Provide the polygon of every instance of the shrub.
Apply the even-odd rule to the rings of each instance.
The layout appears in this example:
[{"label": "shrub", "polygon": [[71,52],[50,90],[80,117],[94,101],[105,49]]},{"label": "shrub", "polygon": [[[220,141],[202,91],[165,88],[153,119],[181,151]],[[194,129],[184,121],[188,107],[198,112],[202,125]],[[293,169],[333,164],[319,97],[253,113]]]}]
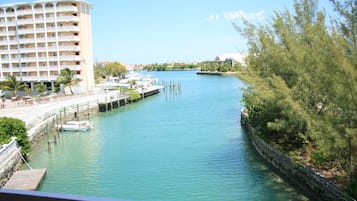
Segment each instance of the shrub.
[{"label": "shrub", "polygon": [[25,123],[22,121],[18,119],[5,117],[1,117],[3,118],[0,118],[0,144],[4,144],[8,143],[11,139],[11,137],[16,137],[19,145],[22,149],[21,150],[22,154],[25,155],[30,151],[30,143],[28,139]]}]

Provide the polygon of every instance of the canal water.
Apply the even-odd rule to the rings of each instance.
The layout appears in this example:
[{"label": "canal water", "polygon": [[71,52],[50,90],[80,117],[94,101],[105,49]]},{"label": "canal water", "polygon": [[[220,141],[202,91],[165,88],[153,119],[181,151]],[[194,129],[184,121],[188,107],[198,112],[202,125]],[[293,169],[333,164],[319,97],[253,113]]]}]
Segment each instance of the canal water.
[{"label": "canal water", "polygon": [[159,94],[138,102],[107,113],[102,113],[90,120],[96,125],[92,131],[83,133],[62,133],[56,145],[52,145],[51,152],[47,152],[47,140],[34,149],[30,159],[30,165],[36,168],[47,168],[48,172],[41,186],[40,191],[100,197],[107,197],[138,201],[175,200],[203,200],[207,201],[252,200],[308,200],[301,192],[289,185],[272,171],[269,166],[262,161],[250,143],[240,124],[240,114],[243,82],[234,77],[197,75],[190,70],[180,72],[155,72],[150,74],[167,83],[171,81],[181,84],[181,91],[167,89]]}]

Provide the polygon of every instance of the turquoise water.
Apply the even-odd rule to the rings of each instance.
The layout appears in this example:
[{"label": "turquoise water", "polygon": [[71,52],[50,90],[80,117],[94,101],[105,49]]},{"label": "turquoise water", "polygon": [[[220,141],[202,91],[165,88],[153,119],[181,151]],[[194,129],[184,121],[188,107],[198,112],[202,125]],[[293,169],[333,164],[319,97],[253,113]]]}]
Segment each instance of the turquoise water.
[{"label": "turquoise water", "polygon": [[103,113],[91,119],[96,127],[88,133],[62,133],[57,144],[52,146],[51,152],[47,152],[47,139],[35,149],[30,159],[30,164],[35,168],[47,168],[48,172],[39,190],[42,191],[100,197],[109,197],[130,200],[243,200],[308,200],[301,193],[286,183],[271,170],[258,156],[249,142],[240,125],[241,93],[240,89],[244,86],[241,81],[233,77],[209,76],[196,75],[195,72],[156,72],[151,75],[166,81],[175,80],[180,82],[182,86],[182,93],[166,91],[131,105],[125,106],[108,113]]}]

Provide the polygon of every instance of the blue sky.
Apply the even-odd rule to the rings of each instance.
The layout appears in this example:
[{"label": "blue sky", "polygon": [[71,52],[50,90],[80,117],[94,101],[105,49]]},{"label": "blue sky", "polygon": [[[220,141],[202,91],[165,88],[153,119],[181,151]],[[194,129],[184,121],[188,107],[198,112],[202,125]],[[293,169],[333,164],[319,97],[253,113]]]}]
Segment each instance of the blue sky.
[{"label": "blue sky", "polygon": [[[244,15],[249,20],[255,23],[263,23],[272,16],[274,10],[292,9],[294,0],[275,0],[271,1],[263,0],[152,0],[87,0],[92,6],[91,14],[92,24],[93,54],[95,61],[118,61],[125,64],[176,62],[193,62],[207,60],[212,60],[217,56],[227,53],[237,53],[246,50],[246,42],[232,26],[232,22],[241,24],[239,16]],[[330,8],[331,6],[328,0],[319,0],[319,7]],[[1,4],[15,1],[0,0]]]},{"label": "blue sky", "polygon": [[[274,10],[282,10],[286,8],[292,9],[293,5],[293,0],[275,0],[271,1],[263,0],[162,0],[151,0],[147,1],[141,0],[113,0],[109,1],[97,0],[88,1],[93,5],[92,14],[92,25],[94,56],[95,60],[100,61],[118,61],[124,64],[166,62],[174,62],[178,61],[189,62],[208,60],[212,60],[217,56],[225,53],[240,52],[246,50],[246,40],[240,36],[232,26],[232,21],[240,24],[240,19],[236,17],[243,14],[251,21],[258,23],[263,23],[272,15]],[[320,0],[319,5],[323,7],[331,6],[328,0]]]}]

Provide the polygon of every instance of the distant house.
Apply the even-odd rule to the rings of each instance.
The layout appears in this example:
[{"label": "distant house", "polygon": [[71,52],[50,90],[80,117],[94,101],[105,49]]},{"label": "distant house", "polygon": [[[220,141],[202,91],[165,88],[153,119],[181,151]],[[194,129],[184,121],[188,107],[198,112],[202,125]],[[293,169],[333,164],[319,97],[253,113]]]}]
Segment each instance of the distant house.
[{"label": "distant house", "polygon": [[242,65],[245,65],[245,61],[244,60],[247,55],[246,53],[240,53],[236,52],[238,53],[225,53],[216,57],[215,60],[216,61],[226,61],[228,59],[232,60],[232,65],[233,65],[237,62],[238,62]]}]

